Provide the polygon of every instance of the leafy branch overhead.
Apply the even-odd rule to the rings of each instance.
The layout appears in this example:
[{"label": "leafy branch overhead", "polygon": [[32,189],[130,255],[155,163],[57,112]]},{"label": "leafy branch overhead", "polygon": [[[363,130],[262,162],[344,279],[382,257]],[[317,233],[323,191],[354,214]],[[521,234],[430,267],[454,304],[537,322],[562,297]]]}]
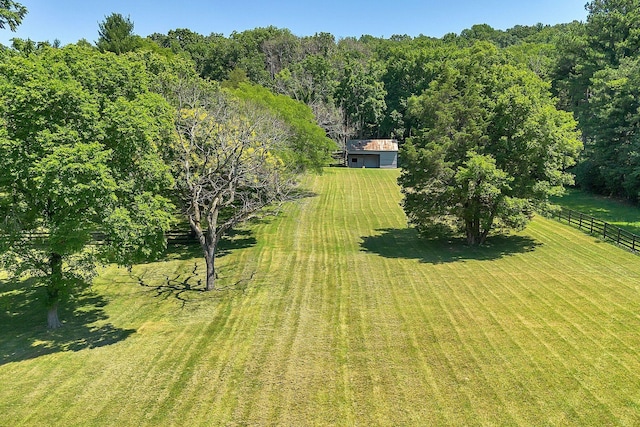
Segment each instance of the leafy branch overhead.
[{"label": "leafy branch overhead", "polygon": [[11,31],[15,32],[28,12],[26,7],[19,3],[12,0],[0,0],[0,29],[4,29],[8,26]]}]

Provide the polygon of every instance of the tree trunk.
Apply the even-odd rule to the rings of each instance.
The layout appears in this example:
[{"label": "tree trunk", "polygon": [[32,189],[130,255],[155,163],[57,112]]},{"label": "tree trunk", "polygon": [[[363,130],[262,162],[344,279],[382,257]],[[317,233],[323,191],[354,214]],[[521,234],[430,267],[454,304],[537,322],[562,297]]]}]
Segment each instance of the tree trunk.
[{"label": "tree trunk", "polygon": [[479,226],[478,228],[479,222],[474,218],[465,220],[465,227],[467,244],[471,246],[475,246],[479,244],[480,237],[479,234]]},{"label": "tree trunk", "polygon": [[206,275],[206,290],[210,291],[215,289],[216,274],[215,269],[215,247],[211,248],[210,246],[205,253],[206,269],[207,270]]},{"label": "tree trunk", "polygon": [[47,295],[48,299],[47,303],[48,309],[48,314],[47,316],[49,329],[55,329],[63,326],[58,316],[58,307],[63,284],[62,269],[62,255],[55,253],[51,253],[49,262],[51,271],[49,281],[47,288]]},{"label": "tree trunk", "polygon": [[212,223],[215,227],[217,217],[213,216],[209,220],[209,229],[203,231],[200,225],[199,218],[189,218],[192,231],[195,233],[201,246],[201,248],[206,264],[206,281],[205,290],[210,291],[215,289],[215,282],[216,278],[215,267],[215,257],[217,244],[217,240],[215,234],[215,229],[210,228]]},{"label": "tree trunk", "polygon": [[49,307],[47,316],[48,326],[49,329],[56,329],[63,326],[63,325],[59,319],[58,314],[58,302],[57,302],[53,304],[53,305]]},{"label": "tree trunk", "polygon": [[470,246],[481,246],[485,243],[489,233],[489,229],[483,230],[480,229],[479,222],[473,221],[471,224],[467,223],[466,228],[466,232],[467,244]]}]

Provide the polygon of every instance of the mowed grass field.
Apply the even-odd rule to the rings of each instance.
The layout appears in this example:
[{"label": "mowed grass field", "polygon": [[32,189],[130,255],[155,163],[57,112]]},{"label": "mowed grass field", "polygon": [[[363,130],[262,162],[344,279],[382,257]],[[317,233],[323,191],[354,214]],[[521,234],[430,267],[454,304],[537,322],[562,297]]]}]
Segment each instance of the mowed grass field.
[{"label": "mowed grass field", "polygon": [[91,291],[76,301],[77,312],[63,311],[67,324],[61,331],[47,332],[41,305],[34,301],[35,289],[3,281],[0,286],[0,425],[5,426],[130,426],[256,426],[269,425],[302,426],[573,425],[585,426],[640,425],[640,258],[565,225],[539,217],[522,233],[490,240],[487,248],[469,249],[457,242],[423,242],[407,227],[396,182],[397,170],[328,169],[324,175],[307,178],[308,197],[287,205],[279,217],[258,223],[239,235],[219,262],[221,292],[204,293],[186,289],[184,283],[197,288],[204,267],[192,251],[175,251],[167,261],[136,266],[131,272],[113,267],[103,268]]}]

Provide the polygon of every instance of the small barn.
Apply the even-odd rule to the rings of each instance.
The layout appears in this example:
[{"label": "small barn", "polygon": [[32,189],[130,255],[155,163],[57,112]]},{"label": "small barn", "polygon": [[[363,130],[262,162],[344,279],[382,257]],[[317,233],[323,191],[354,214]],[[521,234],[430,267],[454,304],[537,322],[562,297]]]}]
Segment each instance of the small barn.
[{"label": "small barn", "polygon": [[390,139],[370,139],[366,140],[349,140],[347,143],[347,166],[357,168],[397,168],[398,150],[398,144],[396,140]]}]

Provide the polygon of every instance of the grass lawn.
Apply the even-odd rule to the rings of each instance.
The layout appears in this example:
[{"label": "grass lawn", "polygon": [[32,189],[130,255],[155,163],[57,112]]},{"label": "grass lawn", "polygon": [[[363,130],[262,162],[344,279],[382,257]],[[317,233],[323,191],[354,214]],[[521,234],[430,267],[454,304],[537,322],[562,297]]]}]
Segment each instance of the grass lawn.
[{"label": "grass lawn", "polygon": [[566,195],[555,199],[554,202],[561,206],[581,212],[610,223],[627,230],[635,234],[640,235],[640,207],[620,200],[592,194],[575,189],[569,189]]},{"label": "grass lawn", "polygon": [[581,426],[640,425],[640,258],[552,220],[537,217],[525,231],[505,238],[490,238],[488,248],[470,249],[455,242],[421,242],[406,225],[396,181],[397,170],[328,169],[323,176],[308,178],[309,197],[289,205],[279,217],[255,225],[240,235],[219,263],[223,292],[205,293],[185,289],[185,282],[196,288],[203,277],[203,263],[190,250],[175,251],[167,261],[136,266],[131,273],[111,266],[103,269],[91,291],[77,300],[74,314],[68,309],[60,315],[67,323],[62,331],[46,332],[44,311],[34,298],[39,289],[0,281],[0,426],[109,425],[119,426],[372,425],[390,426],[475,425],[577,425]]}]

